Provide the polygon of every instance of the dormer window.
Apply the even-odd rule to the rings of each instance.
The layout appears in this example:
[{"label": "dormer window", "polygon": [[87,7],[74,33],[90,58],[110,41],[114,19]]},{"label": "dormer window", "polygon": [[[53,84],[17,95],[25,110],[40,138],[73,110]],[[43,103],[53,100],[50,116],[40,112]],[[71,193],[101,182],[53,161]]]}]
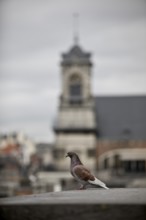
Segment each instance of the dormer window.
[{"label": "dormer window", "polygon": [[72,104],[77,103],[81,103],[82,99],[82,86],[81,77],[76,74],[75,74],[70,77],[69,86],[69,91],[70,103]]}]

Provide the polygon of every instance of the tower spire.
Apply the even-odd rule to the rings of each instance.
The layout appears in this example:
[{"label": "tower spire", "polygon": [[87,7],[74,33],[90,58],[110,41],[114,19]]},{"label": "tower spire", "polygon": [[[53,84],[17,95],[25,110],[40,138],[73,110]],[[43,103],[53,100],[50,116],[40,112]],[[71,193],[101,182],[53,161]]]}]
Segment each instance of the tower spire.
[{"label": "tower spire", "polygon": [[73,22],[74,20],[73,25],[73,40],[75,45],[78,45],[79,41],[79,14],[78,13],[74,13],[73,16]]}]

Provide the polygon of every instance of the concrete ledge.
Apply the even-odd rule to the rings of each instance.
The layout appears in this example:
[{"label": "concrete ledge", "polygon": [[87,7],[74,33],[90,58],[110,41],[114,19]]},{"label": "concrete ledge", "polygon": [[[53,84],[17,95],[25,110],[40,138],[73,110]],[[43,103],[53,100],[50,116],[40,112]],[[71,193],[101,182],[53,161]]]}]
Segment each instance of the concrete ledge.
[{"label": "concrete ledge", "polygon": [[60,220],[67,219],[65,220],[80,219],[91,219],[121,220],[125,219],[132,220],[142,220],[146,219],[146,189],[112,189],[108,190],[98,189],[92,189],[80,191],[78,190],[52,193],[48,193],[35,195],[16,197],[10,198],[0,199],[0,211],[2,220],[9,220],[13,219],[18,220],[31,220],[29,219],[44,220],[51,219]]},{"label": "concrete ledge", "polygon": [[108,190],[100,189],[80,190],[68,191],[56,192],[32,195],[27,196],[13,197],[2,199],[0,199],[0,205],[29,205],[36,204],[34,205],[47,204],[98,204],[146,204],[146,189],[132,189],[126,188],[128,189],[123,188],[125,189],[112,189]]}]

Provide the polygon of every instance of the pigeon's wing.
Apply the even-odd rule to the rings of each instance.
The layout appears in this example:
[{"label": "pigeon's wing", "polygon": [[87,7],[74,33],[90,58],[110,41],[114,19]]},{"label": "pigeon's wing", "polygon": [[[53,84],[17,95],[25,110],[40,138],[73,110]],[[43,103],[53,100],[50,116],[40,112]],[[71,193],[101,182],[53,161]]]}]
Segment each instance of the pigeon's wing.
[{"label": "pigeon's wing", "polygon": [[80,179],[86,181],[90,181],[88,180],[94,181],[95,179],[95,178],[87,168],[86,168],[82,165],[76,165],[73,169],[73,171],[74,175],[78,177]]},{"label": "pigeon's wing", "polygon": [[93,175],[92,175],[90,171],[82,165],[76,165],[73,169],[74,176],[75,176],[79,179],[85,181],[86,181],[91,184],[100,186],[106,189],[110,189],[104,184],[106,183],[104,183],[98,179]]}]

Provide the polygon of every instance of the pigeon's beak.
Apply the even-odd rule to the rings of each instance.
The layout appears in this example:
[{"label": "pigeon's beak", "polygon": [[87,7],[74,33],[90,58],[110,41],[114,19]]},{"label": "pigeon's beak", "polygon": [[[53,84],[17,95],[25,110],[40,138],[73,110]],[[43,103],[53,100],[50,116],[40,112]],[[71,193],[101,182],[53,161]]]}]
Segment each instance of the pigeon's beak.
[{"label": "pigeon's beak", "polygon": [[68,157],[68,155],[67,153],[65,157]]}]

